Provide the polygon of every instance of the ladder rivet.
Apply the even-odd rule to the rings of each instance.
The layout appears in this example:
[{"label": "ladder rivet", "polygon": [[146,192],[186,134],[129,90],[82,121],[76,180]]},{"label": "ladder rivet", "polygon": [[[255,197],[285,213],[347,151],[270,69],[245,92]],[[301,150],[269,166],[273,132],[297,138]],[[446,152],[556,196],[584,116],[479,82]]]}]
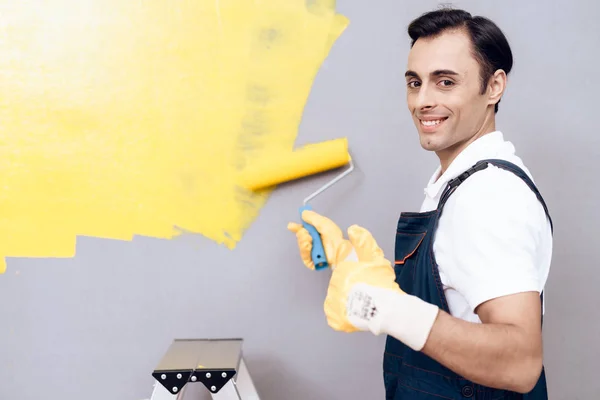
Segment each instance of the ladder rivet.
[{"label": "ladder rivet", "polygon": [[211,389],[211,391],[214,391],[212,392],[216,391],[216,387],[214,386],[212,386]]},{"label": "ladder rivet", "polygon": [[224,378],[228,377],[227,376],[227,375],[224,371],[222,374],[223,379]]},{"label": "ladder rivet", "polygon": [[178,374],[177,377],[178,379],[182,379],[182,374]]},{"label": "ladder rivet", "polygon": [[162,374],[161,377],[162,380],[165,380],[166,379],[166,375],[164,374]]},{"label": "ladder rivet", "polygon": [[178,388],[177,387],[173,387],[173,392],[177,392],[178,390]]},{"label": "ladder rivet", "polygon": [[198,381],[197,380],[197,378],[194,374],[194,376],[192,376],[191,380],[194,382]]},{"label": "ladder rivet", "polygon": [[210,378],[211,377],[211,373],[207,372],[206,375],[207,378]]}]

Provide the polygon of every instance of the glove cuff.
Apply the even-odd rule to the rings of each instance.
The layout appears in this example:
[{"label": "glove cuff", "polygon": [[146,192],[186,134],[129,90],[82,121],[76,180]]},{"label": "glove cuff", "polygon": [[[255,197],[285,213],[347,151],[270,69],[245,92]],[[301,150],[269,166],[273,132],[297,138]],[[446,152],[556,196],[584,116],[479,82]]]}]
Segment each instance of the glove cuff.
[{"label": "glove cuff", "polygon": [[439,308],[435,305],[426,302],[413,295],[409,295],[396,289],[377,287],[363,283],[358,283],[353,286],[349,293],[346,306],[348,321],[359,330],[368,330],[377,335],[384,333],[397,339],[416,351],[420,351],[425,344],[438,314]]},{"label": "glove cuff", "polygon": [[427,340],[437,317],[439,310],[438,306],[428,303],[415,296],[395,292],[394,294],[389,296],[389,303],[386,307],[386,314],[381,323],[381,331],[399,340],[412,349],[416,351],[421,351]]}]

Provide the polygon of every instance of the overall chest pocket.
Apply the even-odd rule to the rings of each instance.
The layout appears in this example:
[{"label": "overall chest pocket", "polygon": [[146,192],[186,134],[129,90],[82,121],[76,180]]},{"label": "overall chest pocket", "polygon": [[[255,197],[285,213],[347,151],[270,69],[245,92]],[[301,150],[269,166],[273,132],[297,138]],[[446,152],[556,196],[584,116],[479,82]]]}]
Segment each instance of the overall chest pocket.
[{"label": "overall chest pocket", "polygon": [[411,290],[407,285],[414,280],[416,263],[417,263],[421,252],[422,244],[426,236],[426,232],[410,232],[397,230],[396,234],[395,245],[395,252],[394,267],[396,275],[396,280],[403,290]]}]

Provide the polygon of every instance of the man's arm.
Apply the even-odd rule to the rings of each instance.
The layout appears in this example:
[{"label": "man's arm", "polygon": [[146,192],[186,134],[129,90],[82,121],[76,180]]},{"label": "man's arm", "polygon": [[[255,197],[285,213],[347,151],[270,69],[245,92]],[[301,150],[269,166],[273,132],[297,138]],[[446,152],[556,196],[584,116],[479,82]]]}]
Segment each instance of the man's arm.
[{"label": "man's arm", "polygon": [[480,305],[476,310],[483,324],[467,322],[456,318],[440,310],[422,352],[458,374],[474,382],[486,386],[526,393],[532,390],[541,374],[543,353],[541,326],[541,304],[539,292],[528,292],[493,299]]},{"label": "man's arm", "polygon": [[480,317],[482,324],[468,323],[440,312],[423,351],[434,359],[460,374],[483,385],[523,392],[529,392],[538,380],[542,366],[541,305],[539,292],[544,286],[539,268],[543,237],[549,233],[549,224],[543,208],[531,189],[510,172],[491,167],[469,178],[454,195],[452,211],[446,218],[455,222],[444,232],[445,238],[439,260],[445,267],[450,286],[460,293]]}]

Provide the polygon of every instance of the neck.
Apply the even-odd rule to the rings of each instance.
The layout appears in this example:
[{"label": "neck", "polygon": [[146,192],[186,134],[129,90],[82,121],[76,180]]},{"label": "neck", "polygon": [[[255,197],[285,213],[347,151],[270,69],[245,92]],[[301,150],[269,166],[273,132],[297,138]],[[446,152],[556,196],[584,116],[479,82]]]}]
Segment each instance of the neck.
[{"label": "neck", "polygon": [[440,176],[444,173],[460,153],[473,142],[489,133],[496,131],[495,121],[493,117],[490,120],[483,124],[481,128],[476,133],[465,140],[458,142],[451,146],[436,153],[440,161],[441,169]]}]

